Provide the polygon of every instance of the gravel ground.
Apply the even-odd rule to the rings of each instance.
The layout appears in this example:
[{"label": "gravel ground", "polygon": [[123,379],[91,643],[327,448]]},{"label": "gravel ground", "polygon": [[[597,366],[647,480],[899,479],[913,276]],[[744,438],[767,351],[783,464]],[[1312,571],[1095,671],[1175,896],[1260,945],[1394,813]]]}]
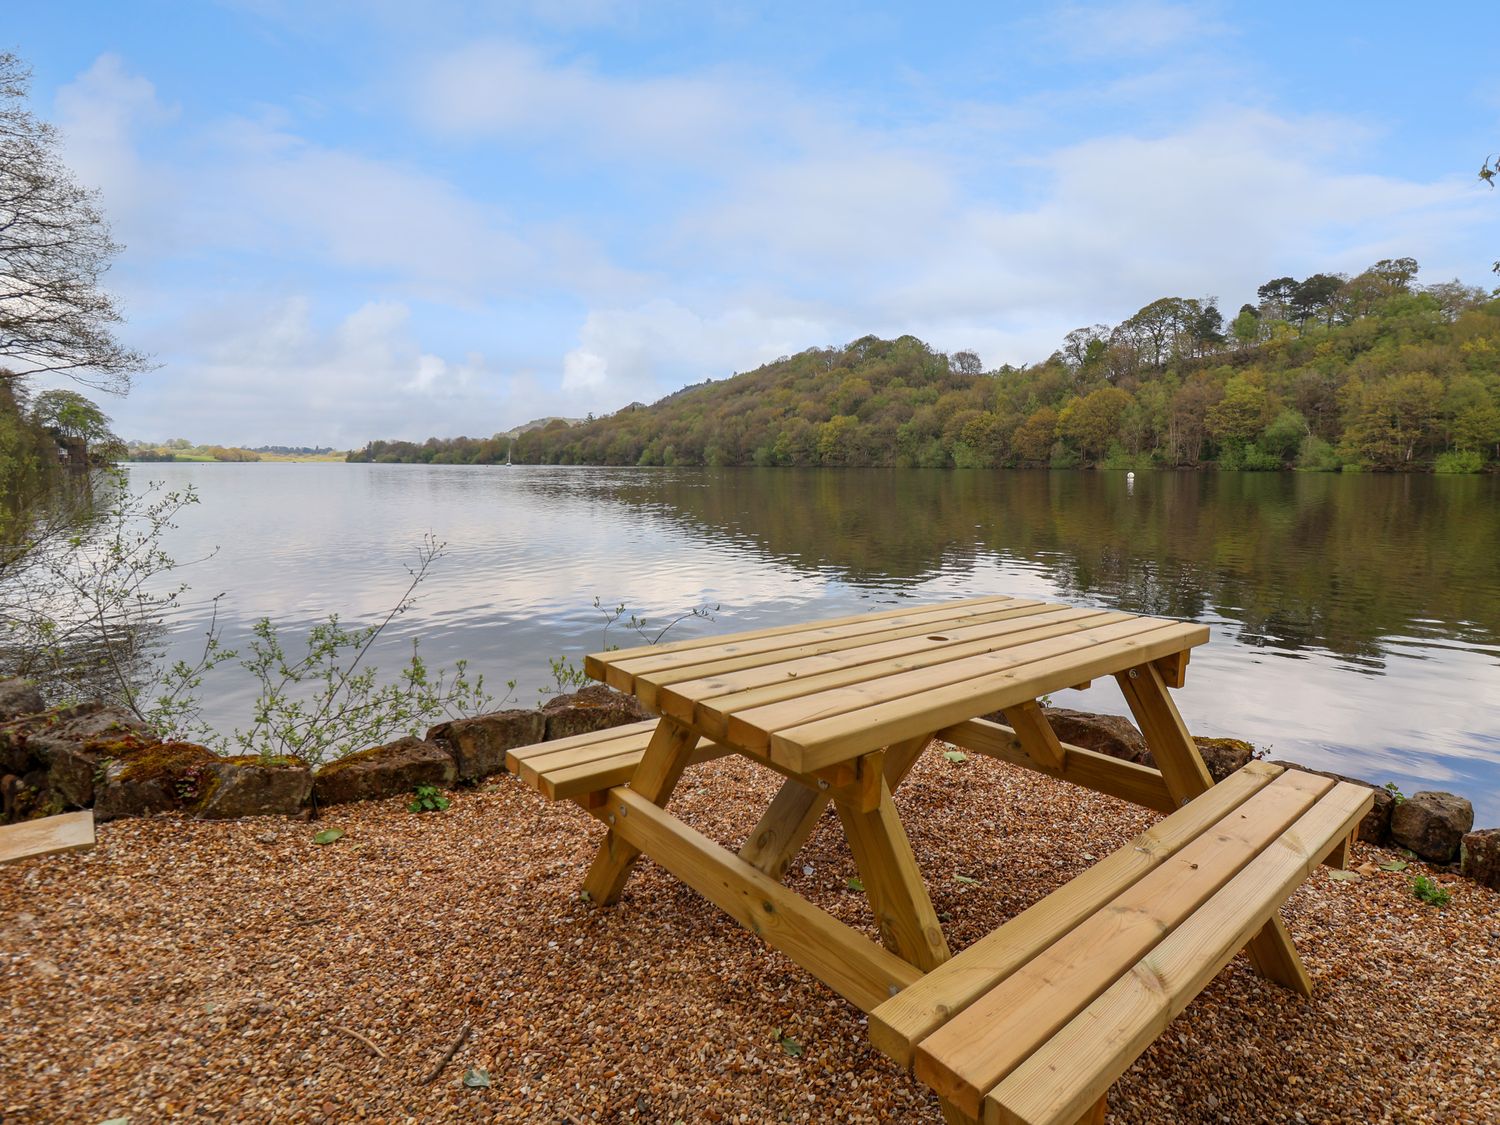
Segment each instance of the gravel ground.
[{"label": "gravel ground", "polygon": [[[549,805],[515,778],[454,795],[448,812],[414,816],[398,800],[332,809],[316,824],[267,820],[209,823],[160,818],[101,825],[97,850],[0,868],[0,1122],[308,1121],[729,1122],[940,1122],[933,1097],[869,1046],[860,1013],[651,864],[640,864],[619,908],[600,912],[579,900],[580,880],[602,830],[574,805]],[[1406,873],[1376,871],[1392,854],[1360,845],[1353,862],[1368,872],[1356,881],[1332,881],[1325,868],[1295,895],[1285,915],[1318,989],[1309,1002],[1259,980],[1239,957],[1114,1087],[1111,1122],[1500,1122],[1500,895],[1440,873],[1454,900],[1441,910],[1414,900]],[[897,799],[955,950],[981,936],[1150,823],[1152,814],[985,759],[953,764],[929,752]],[[722,760],[687,775],[672,808],[709,835],[737,845],[777,781],[741,761]],[[871,932],[835,819],[828,813],[789,881],[842,919]],[[435,1082],[422,1081],[467,1022],[473,1031]],[[310,841],[318,828],[342,827],[348,835],[327,847]],[[462,1085],[468,1067],[488,1070],[489,1088]]]}]

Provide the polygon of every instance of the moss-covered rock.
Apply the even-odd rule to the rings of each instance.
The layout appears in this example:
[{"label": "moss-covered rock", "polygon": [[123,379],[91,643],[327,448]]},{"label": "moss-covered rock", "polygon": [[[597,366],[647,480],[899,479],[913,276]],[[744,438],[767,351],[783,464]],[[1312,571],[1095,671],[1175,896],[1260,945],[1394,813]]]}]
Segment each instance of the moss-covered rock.
[{"label": "moss-covered rock", "polygon": [[219,780],[211,767],[221,759],[205,747],[192,743],[151,741],[137,745],[133,739],[122,738],[100,744],[101,749],[111,751],[104,763],[95,790],[95,818],[101,821],[127,816],[141,816],[196,807],[213,788]]},{"label": "moss-covered rock", "polygon": [[209,765],[210,776],[204,792],[197,802],[196,815],[205,819],[225,819],[252,816],[280,815],[295,816],[306,806],[312,792],[313,774],[302,762],[283,758],[262,759],[252,756],[220,760]]},{"label": "moss-covered rock", "polygon": [[313,777],[313,797],[318,804],[332,804],[410,794],[419,785],[451,786],[457,778],[457,768],[454,758],[447,750],[430,742],[410,736],[394,742],[355,753],[321,767]]},{"label": "moss-covered rock", "polygon": [[543,708],[545,724],[545,739],[549,741],[643,721],[654,717],[634,698],[602,684],[587,686],[578,692],[556,697]]},{"label": "moss-covered rock", "polygon": [[511,749],[536,743],[544,740],[548,721],[545,712],[533,709],[515,709],[446,722],[432,728],[427,733],[428,740],[447,749],[454,756],[460,781],[474,781],[505,771],[506,752]]},{"label": "moss-covered rock", "polygon": [[1231,738],[1214,738],[1194,736],[1194,741],[1215,783],[1223,780],[1250,762],[1254,757],[1254,747],[1247,741]]}]

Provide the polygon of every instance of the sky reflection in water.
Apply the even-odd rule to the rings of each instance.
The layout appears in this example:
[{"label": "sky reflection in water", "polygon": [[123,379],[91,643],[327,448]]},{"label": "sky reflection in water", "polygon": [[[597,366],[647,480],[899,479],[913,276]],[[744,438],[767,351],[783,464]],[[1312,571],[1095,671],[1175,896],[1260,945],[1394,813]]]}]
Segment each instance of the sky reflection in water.
[{"label": "sky reflection in water", "polygon": [[[999,473],[897,471],[687,470],[186,464],[132,466],[132,483],[194,484],[204,503],[186,512],[167,547],[180,560],[218,553],[180,573],[194,587],[172,633],[172,655],[189,655],[200,644],[210,597],[221,590],[226,643],[240,643],[254,618],[269,614],[289,636],[330,611],[357,623],[382,615],[399,596],[424,532],[450,544],[415,608],[392,626],[383,659],[399,663],[414,636],[435,664],[465,658],[495,686],[514,676],[525,703],[548,678],[547,659],[601,648],[603,619],[591,604],[596,596],[660,623],[697,604],[718,603],[714,622],[686,620],[671,637],[741,630],[943,597],[1004,593],[1200,620],[1213,628],[1213,643],[1195,651],[1179,704],[1195,733],[1242,736],[1284,757],[1414,789],[1451,788],[1474,799],[1481,824],[1500,824],[1500,564],[1500,479],[1233,474]],[[206,685],[209,719],[224,730],[245,724],[252,694],[244,676],[220,671]],[[1057,703],[1123,713],[1114,685],[1100,682],[1087,693],[1061,693]],[[635,638],[615,626],[609,641],[629,645]]]}]

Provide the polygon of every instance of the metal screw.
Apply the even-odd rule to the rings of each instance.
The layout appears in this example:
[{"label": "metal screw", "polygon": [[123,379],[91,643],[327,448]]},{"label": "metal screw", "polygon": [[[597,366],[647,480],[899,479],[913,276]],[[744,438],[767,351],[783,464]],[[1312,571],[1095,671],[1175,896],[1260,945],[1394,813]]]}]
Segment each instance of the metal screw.
[{"label": "metal screw", "polygon": [[622,804],[619,810],[619,816],[623,818],[628,814],[628,808]]},{"label": "metal screw", "polygon": [[616,819],[614,815],[612,814],[607,816],[607,823],[611,825],[615,824]]},{"label": "metal screw", "polygon": [[817,782],[818,788],[821,790],[827,790],[829,787],[829,782],[825,779],[819,778]]},{"label": "metal screw", "polygon": [[1139,676],[1139,668],[1131,668],[1128,673],[1129,678],[1133,679],[1137,679]]}]

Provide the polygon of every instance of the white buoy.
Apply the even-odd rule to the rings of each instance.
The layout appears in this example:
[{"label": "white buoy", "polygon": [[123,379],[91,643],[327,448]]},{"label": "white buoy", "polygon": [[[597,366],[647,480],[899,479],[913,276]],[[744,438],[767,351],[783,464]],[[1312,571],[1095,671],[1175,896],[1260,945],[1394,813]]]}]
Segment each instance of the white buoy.
[{"label": "white buoy", "polygon": [[1135,475],[1132,470],[1126,473],[1126,481],[1132,481],[1135,479]]}]

